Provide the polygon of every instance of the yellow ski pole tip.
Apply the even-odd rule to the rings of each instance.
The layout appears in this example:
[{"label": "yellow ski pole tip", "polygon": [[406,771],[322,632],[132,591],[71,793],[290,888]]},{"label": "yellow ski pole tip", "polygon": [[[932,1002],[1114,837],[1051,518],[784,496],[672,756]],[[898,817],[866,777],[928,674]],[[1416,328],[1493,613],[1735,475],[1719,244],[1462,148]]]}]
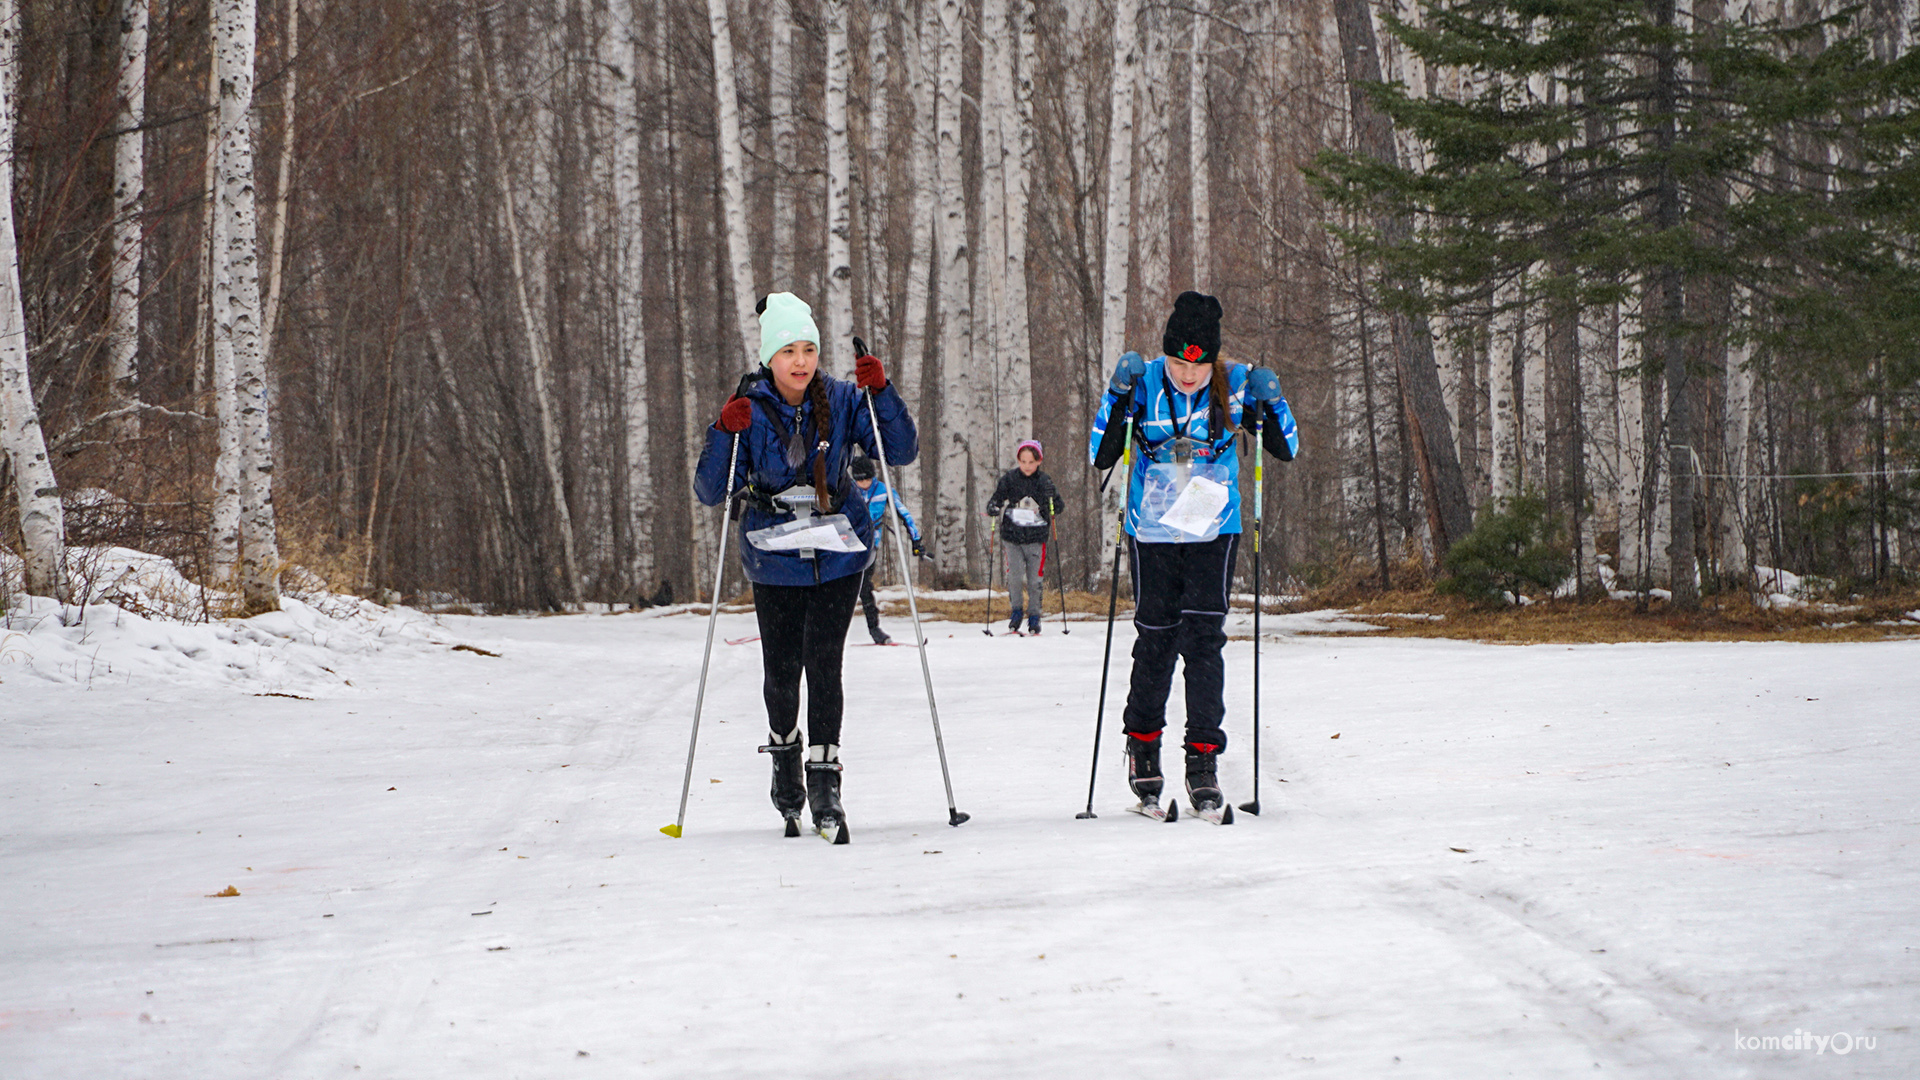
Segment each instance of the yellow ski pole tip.
[{"label": "yellow ski pole tip", "polygon": [[682,829],[680,825],[676,824],[672,824],[661,827],[659,831],[673,838],[680,838],[682,835]]}]

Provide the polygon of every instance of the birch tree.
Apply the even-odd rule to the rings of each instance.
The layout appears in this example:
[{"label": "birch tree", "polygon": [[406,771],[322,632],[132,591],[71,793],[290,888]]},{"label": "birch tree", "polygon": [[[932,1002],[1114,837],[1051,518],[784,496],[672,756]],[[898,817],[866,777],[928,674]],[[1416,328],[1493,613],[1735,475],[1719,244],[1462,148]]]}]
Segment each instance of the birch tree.
[{"label": "birch tree", "polygon": [[[1139,59],[1137,16],[1137,0],[1115,0],[1112,32],[1110,108],[1107,155],[1104,237],[1101,283],[1102,292],[1100,349],[1087,370],[1096,402],[1108,371],[1127,346],[1130,283],[1131,185],[1134,144],[1134,97]],[[1112,517],[1126,498],[1125,484],[1108,484],[1101,517]]]},{"label": "birch tree", "polygon": [[614,0],[613,20],[607,36],[611,57],[610,104],[613,132],[614,273],[612,283],[616,325],[617,366],[622,394],[626,474],[624,484],[627,527],[631,542],[631,588],[639,593],[654,581],[653,486],[651,476],[647,358],[642,286],[646,269],[644,203],[641,175],[643,134],[640,113],[640,35],[645,0]]},{"label": "birch tree", "polygon": [[1004,275],[1007,246],[1006,167],[1007,149],[1004,139],[1012,90],[1011,43],[1005,37],[1007,0],[980,0],[981,98],[978,114],[980,173],[978,207],[980,253],[972,263],[975,312],[974,365],[986,396],[984,437],[974,446],[975,485],[990,485],[1002,455],[1009,447],[1005,415],[1007,354],[1001,337],[1007,297]]},{"label": "birch tree", "polygon": [[[912,110],[908,176],[911,194],[907,231],[908,255],[905,272],[902,327],[899,348],[899,390],[905,400],[917,404],[932,400],[923,387],[935,246],[937,125],[936,114],[936,75],[929,57],[929,38],[937,40],[940,25],[932,3],[923,3],[916,19],[905,0],[893,0],[903,8],[909,28],[903,35],[907,48],[909,99]],[[925,470],[911,467],[898,473],[902,496],[911,506],[920,504]],[[944,443],[934,443],[942,451]]]},{"label": "birch tree", "polygon": [[148,25],[148,0],[121,0],[117,127],[119,132],[115,139],[110,313],[107,340],[108,377],[114,398],[124,400],[132,397],[132,385],[140,341],[140,312],[145,190],[144,163],[144,134]]},{"label": "birch tree", "polygon": [[941,379],[942,402],[937,505],[938,555],[950,569],[971,573],[975,568],[971,546],[971,474],[976,449],[971,438],[981,429],[977,374],[972,368],[972,313],[969,293],[971,254],[967,246],[967,213],[961,155],[961,70],[964,32],[959,0],[937,0],[940,22],[936,117],[937,133],[936,176],[940,273]]},{"label": "birch tree", "polygon": [[[797,153],[793,103],[794,65],[792,0],[772,0],[767,7],[769,38],[769,105],[773,152],[770,185],[772,190],[771,273],[772,291],[792,291],[795,287],[797,216],[795,212],[793,177]],[[710,10],[725,0],[708,0]]]},{"label": "birch tree", "polygon": [[13,203],[14,181],[14,102],[16,57],[12,48],[17,25],[11,0],[0,2],[0,118],[0,447],[10,464],[24,545],[24,584],[27,594],[68,600],[68,589],[65,575],[63,509],[38,415],[30,376]]},{"label": "birch tree", "polygon": [[1111,105],[1108,138],[1103,267],[1102,272],[1102,325],[1099,355],[1094,358],[1092,377],[1097,381],[1126,348],[1130,284],[1131,184],[1134,143],[1134,96],[1139,58],[1137,18],[1137,0],[1115,0],[1112,34]]},{"label": "birch tree", "polygon": [[1190,240],[1192,268],[1192,286],[1196,291],[1209,292],[1212,273],[1210,132],[1208,102],[1210,66],[1210,38],[1211,18],[1208,0],[1194,0],[1194,20],[1188,68],[1189,74],[1188,110],[1190,189]]},{"label": "birch tree", "polygon": [[223,222],[225,307],[215,312],[219,335],[228,339],[232,349],[240,447],[241,542],[240,581],[244,611],[249,615],[278,609],[280,561],[273,496],[273,446],[265,364],[262,346],[251,117],[256,34],[255,9],[250,0],[216,0],[216,59],[220,74],[221,165],[219,217]]},{"label": "birch tree", "polygon": [[848,98],[851,70],[846,19],[846,0],[826,0],[827,34],[827,69],[825,111],[827,142],[827,311],[826,342],[819,343],[825,357],[838,357],[851,372],[851,339],[853,332],[851,241],[851,150],[848,125]]},{"label": "birch tree", "polygon": [[279,326],[280,305],[283,296],[296,130],[296,107],[300,54],[299,34],[300,0],[287,0],[286,19],[286,53],[281,76],[281,136],[274,213],[267,254],[268,285],[265,296],[261,352],[270,360],[273,355],[273,342]]},{"label": "birch tree", "polygon": [[1005,424],[1014,441],[1033,437],[1032,373],[1027,272],[1027,244],[1031,166],[1034,143],[1033,75],[1037,61],[1035,24],[1038,0],[1009,0],[1006,39],[1018,47],[1018,62],[1013,76],[1010,118],[1016,133],[1007,143],[1005,220],[1006,248],[1003,277],[1006,293],[1000,342],[1006,359],[1002,369],[1010,411]]},{"label": "birch tree", "polygon": [[[867,325],[876,336],[896,325],[888,242],[892,167],[890,137],[891,114],[890,72],[890,3],[882,3],[868,9],[868,134],[862,175],[864,264],[866,273]],[[894,350],[898,344],[896,335],[888,331],[882,347]]]},{"label": "birch tree", "polygon": [[[713,61],[720,184],[726,252],[738,323],[743,360],[758,357],[759,334],[755,307],[757,300],[747,228],[741,134],[728,0],[707,0]],[[788,283],[780,282],[780,288],[788,288]]]},{"label": "birch tree", "polygon": [[[1139,77],[1141,99],[1137,106],[1139,126],[1138,179],[1139,220],[1132,231],[1138,236],[1139,290],[1139,322],[1142,343],[1158,342],[1157,325],[1170,309],[1170,241],[1171,225],[1168,166],[1171,137],[1171,76],[1169,11],[1150,6],[1143,14],[1145,50]],[[1148,356],[1157,355],[1157,347],[1143,350]]]}]

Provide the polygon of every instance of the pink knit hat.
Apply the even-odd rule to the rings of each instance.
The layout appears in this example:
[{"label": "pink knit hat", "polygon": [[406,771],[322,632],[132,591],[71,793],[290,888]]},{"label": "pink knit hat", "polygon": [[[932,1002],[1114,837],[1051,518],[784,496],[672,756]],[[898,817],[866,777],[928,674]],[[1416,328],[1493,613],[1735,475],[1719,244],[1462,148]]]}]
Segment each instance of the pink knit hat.
[{"label": "pink knit hat", "polygon": [[1020,442],[1016,448],[1016,459],[1019,455],[1020,451],[1025,450],[1030,448],[1035,454],[1037,460],[1044,460],[1044,454],[1042,445],[1038,440],[1030,439]]}]

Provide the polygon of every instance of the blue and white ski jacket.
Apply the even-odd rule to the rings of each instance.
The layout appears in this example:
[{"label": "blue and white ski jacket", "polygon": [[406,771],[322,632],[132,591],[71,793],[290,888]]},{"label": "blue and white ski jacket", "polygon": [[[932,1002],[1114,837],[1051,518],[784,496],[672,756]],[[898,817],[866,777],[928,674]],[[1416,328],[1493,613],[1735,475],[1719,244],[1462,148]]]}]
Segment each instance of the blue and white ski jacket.
[{"label": "blue and white ski jacket", "polygon": [[[865,492],[871,521],[877,525],[882,522],[887,512],[887,503],[890,493],[884,482],[874,478]],[[898,511],[911,539],[917,542],[922,539],[914,519],[905,506],[895,497],[892,502]],[[859,491],[856,483],[855,490]]]},{"label": "blue and white ski jacket", "polygon": [[[777,513],[748,502],[736,528],[744,570],[751,582],[772,585],[813,585],[862,572],[873,561],[875,528],[871,508],[863,514],[848,469],[856,444],[871,458],[881,456],[863,392],[852,383],[824,376],[831,415],[824,461],[834,512],[843,514],[867,550],[859,552],[818,551],[808,560],[795,551],[763,551],[747,541],[747,533],[795,519],[793,513]],[[755,405],[752,424],[739,436],[739,459],[731,483],[737,493],[749,483],[768,496],[813,482],[811,447],[797,466],[787,465],[787,434],[806,431],[813,408],[809,397],[797,408],[786,404],[767,379],[761,379],[745,393]],[[917,458],[917,429],[902,398],[891,383],[872,399],[885,445],[885,460],[892,466],[906,466]],[[694,478],[694,493],[703,505],[718,505],[726,498],[733,435],[710,424]]]},{"label": "blue and white ski jacket", "polygon": [[[1165,355],[1147,362],[1145,373],[1122,399],[1109,389],[1103,397],[1088,440],[1089,459],[1101,468],[1107,465],[1098,461],[1101,446],[1110,425],[1124,425],[1129,416],[1134,420],[1134,461],[1128,477],[1127,533],[1138,538],[1148,470],[1154,465],[1172,463],[1175,441],[1183,436],[1191,441],[1193,463],[1211,465],[1217,478],[1228,487],[1229,498],[1218,533],[1241,533],[1239,470],[1235,432],[1214,433],[1210,429],[1210,387],[1204,383],[1192,394],[1180,392],[1167,372]],[[1298,435],[1293,414],[1284,398],[1268,408],[1262,420],[1262,443],[1277,459],[1290,461],[1298,451]],[[1227,366],[1229,423],[1239,425],[1251,400],[1246,388],[1250,366],[1230,361]]]}]

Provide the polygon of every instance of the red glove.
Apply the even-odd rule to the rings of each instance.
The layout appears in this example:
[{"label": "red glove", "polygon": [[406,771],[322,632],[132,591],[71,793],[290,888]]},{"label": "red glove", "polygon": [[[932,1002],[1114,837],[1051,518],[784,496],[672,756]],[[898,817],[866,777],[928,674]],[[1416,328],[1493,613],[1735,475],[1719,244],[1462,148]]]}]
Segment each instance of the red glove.
[{"label": "red glove", "polygon": [[745,431],[751,426],[753,415],[752,405],[746,397],[734,396],[723,406],[716,426],[728,433],[737,433]]},{"label": "red glove", "polygon": [[871,355],[862,355],[855,362],[855,382],[859,388],[875,393],[882,391],[887,387],[886,373],[880,359]]}]

